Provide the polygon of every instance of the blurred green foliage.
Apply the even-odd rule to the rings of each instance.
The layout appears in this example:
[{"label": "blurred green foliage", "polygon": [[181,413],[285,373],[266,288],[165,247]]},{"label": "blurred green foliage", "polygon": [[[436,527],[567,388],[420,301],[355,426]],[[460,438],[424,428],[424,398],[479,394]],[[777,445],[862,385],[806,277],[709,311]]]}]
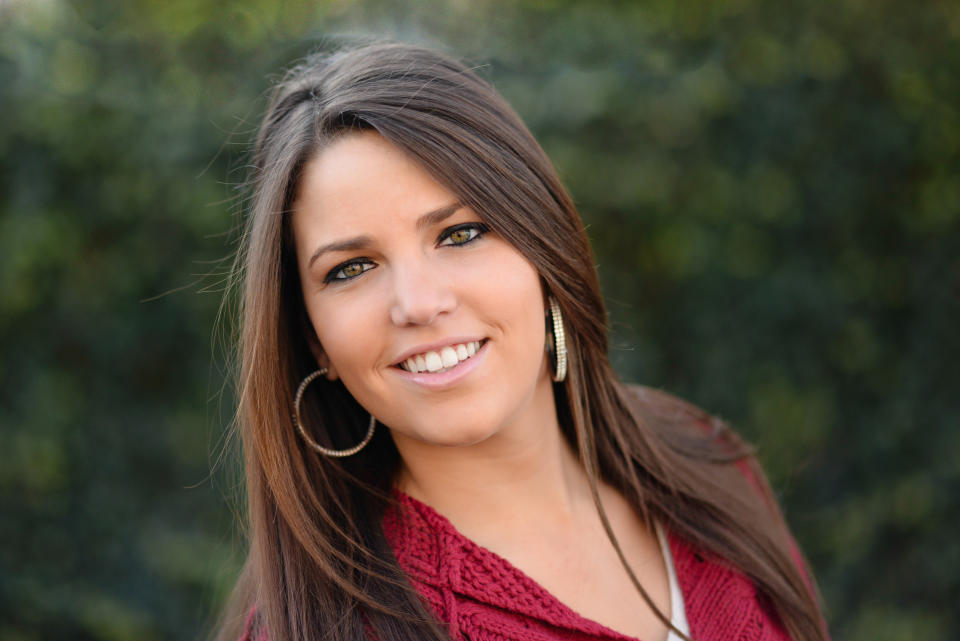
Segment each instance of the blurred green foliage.
[{"label": "blurred green foliage", "polygon": [[214,331],[226,265],[240,216],[236,191],[270,76],[332,35],[375,34],[442,46],[475,62],[517,108],[550,154],[578,202],[593,241],[611,313],[615,364],[626,378],[678,393],[723,416],[755,443],[822,585],[834,638],[856,641],[958,638],[960,584],[960,392],[960,4],[943,0],[915,3],[855,0],[767,3],[751,0],[644,0],[628,3],[527,0],[516,2],[196,0],[0,0],[0,638],[11,641],[43,639],[186,639],[201,636],[235,576],[243,552],[230,507],[238,493],[234,462],[215,468],[232,412],[224,355]]}]

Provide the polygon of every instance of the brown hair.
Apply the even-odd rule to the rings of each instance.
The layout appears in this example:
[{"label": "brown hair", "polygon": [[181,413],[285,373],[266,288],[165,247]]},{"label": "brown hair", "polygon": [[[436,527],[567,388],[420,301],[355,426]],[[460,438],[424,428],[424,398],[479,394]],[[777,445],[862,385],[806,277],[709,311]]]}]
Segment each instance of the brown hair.
[{"label": "brown hair", "polygon": [[[580,217],[544,152],[513,110],[490,85],[460,63],[429,49],[399,44],[372,44],[313,56],[287,73],[274,92],[256,142],[251,171],[249,215],[236,265],[236,282],[241,284],[239,410],[249,507],[249,554],[219,638],[234,641],[245,614],[254,608],[271,641],[297,641],[326,637],[337,639],[445,639],[449,637],[411,588],[385,540],[381,525],[399,456],[386,430],[381,430],[367,448],[349,459],[334,460],[318,455],[298,439],[290,419],[291,401],[299,381],[317,367],[311,352],[289,228],[289,212],[302,166],[333,137],[355,129],[372,129],[407,153],[531,262],[563,311],[570,357],[567,381],[554,387],[560,425],[589,474],[600,515],[618,553],[620,549],[595,493],[598,478],[615,485],[647,521],[655,519],[702,551],[719,556],[749,577],[795,641],[825,639],[815,595],[794,559],[795,550],[771,491],[747,447],[721,422],[669,394],[620,384],[607,359],[607,318],[588,241]],[[346,447],[361,440],[367,416],[341,384],[331,383],[304,398],[303,411],[316,439],[332,447]],[[634,576],[635,586],[653,608],[652,602]]]}]

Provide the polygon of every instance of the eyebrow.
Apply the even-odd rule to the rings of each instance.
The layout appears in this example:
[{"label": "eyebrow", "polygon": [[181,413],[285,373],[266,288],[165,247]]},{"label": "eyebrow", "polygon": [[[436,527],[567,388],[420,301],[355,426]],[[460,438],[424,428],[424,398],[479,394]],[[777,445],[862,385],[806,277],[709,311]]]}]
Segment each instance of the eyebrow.
[{"label": "eyebrow", "polygon": [[[374,240],[368,235],[361,235],[352,238],[336,241],[322,245],[315,250],[309,259],[308,268],[324,253],[340,251],[350,251],[363,249],[371,245]],[[416,229],[420,231],[443,222],[464,206],[460,203],[456,202],[428,212],[419,217],[416,223]]]}]

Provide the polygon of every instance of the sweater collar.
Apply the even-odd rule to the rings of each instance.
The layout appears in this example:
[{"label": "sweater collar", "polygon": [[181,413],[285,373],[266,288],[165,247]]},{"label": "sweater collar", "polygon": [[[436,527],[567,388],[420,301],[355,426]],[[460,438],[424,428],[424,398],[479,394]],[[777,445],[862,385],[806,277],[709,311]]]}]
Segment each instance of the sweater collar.
[{"label": "sweater collar", "polygon": [[[493,606],[504,612],[539,620],[551,626],[575,631],[606,641],[637,641],[578,614],[505,559],[465,537],[447,519],[425,504],[395,489],[396,507],[387,510],[383,521],[384,531],[399,563],[421,593],[426,595],[440,618],[450,623],[455,638],[459,638],[456,607],[460,600]],[[692,637],[701,641],[748,639],[755,641],[789,641],[777,618],[760,605],[756,588],[746,577],[723,560],[697,550],[667,530],[667,535]]]},{"label": "sweater collar", "polygon": [[526,617],[536,618],[550,625],[577,631],[613,641],[634,641],[632,637],[625,636],[594,621],[582,617],[505,559],[472,541],[462,534],[444,517],[427,505],[398,490],[393,490],[398,508],[389,510],[384,518],[384,530],[400,565],[417,585],[438,591],[446,601],[452,595]]}]

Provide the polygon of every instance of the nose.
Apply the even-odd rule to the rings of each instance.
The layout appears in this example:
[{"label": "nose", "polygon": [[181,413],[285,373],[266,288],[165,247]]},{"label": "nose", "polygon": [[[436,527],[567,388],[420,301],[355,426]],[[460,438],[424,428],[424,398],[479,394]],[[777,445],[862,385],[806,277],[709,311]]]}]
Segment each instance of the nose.
[{"label": "nose", "polygon": [[393,276],[394,284],[393,300],[390,309],[390,319],[395,326],[428,325],[436,321],[440,316],[453,312],[457,307],[458,301],[451,279],[427,260],[414,260],[395,267]]}]

